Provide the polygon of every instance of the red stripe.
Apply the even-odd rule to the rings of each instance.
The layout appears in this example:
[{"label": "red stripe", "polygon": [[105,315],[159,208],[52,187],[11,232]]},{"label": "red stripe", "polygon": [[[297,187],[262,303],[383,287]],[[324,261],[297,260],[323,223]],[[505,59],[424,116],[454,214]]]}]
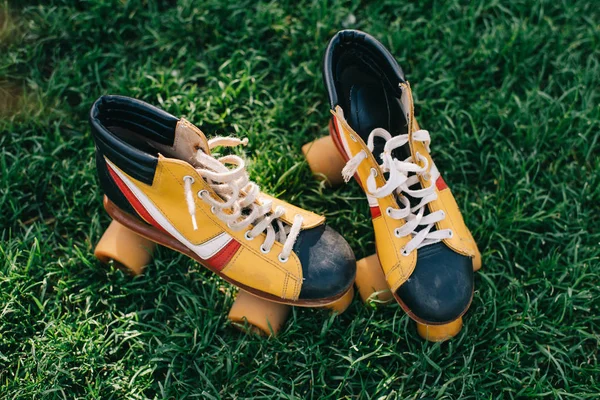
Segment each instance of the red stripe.
[{"label": "red stripe", "polygon": [[121,191],[125,196],[134,209],[145,221],[163,232],[168,234],[154,219],[147,211],[134,194],[121,179],[108,163],[106,163],[109,173]]},{"label": "red stripe", "polygon": [[436,181],[436,186],[439,192],[440,191],[441,191],[448,188],[448,187],[441,175],[440,175],[438,179]]},{"label": "red stripe", "polygon": [[329,131],[331,136],[336,135],[339,139],[339,134],[338,136],[335,120],[335,116],[332,116],[332,118],[329,122]]},{"label": "red stripe", "polygon": [[370,210],[371,214],[373,220],[374,219],[381,216],[381,211],[379,207],[380,206],[372,206],[371,205]]},{"label": "red stripe", "polygon": [[240,247],[240,243],[232,239],[227,245],[216,254],[210,258],[204,261],[207,265],[220,272],[228,263]]}]

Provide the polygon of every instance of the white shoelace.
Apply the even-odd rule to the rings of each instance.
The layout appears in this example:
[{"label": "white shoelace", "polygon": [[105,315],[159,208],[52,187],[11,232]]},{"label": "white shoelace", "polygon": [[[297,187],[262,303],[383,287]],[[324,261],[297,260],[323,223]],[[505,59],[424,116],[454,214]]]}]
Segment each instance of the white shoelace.
[{"label": "white shoelace", "polygon": [[[296,214],[291,227],[280,220],[286,211],[284,207],[279,206],[271,214],[272,201],[264,201],[258,205],[256,201],[260,193],[260,189],[255,183],[250,181],[245,168],[245,161],[237,155],[227,155],[217,159],[205,153],[200,148],[196,154],[197,165],[204,167],[195,169],[202,176],[221,199],[214,199],[207,190],[202,190],[197,193],[198,197],[212,206],[211,211],[227,224],[229,228],[235,231],[241,230],[253,224],[253,228],[245,232],[246,240],[252,240],[266,230],[266,237],[260,248],[263,253],[269,253],[276,239],[283,244],[283,248],[278,257],[281,262],[287,261],[300,231],[303,220],[302,215]],[[196,208],[192,192],[193,176],[184,176],[184,193],[194,229],[198,229],[195,216]],[[209,140],[208,145],[211,150],[217,146],[230,147],[247,144],[247,139],[241,139],[226,137],[218,137]],[[227,164],[236,165],[233,169],[228,168]],[[273,226],[274,221],[277,225],[277,232]]]},{"label": "white shoelace", "polygon": [[[453,236],[452,229],[431,231],[435,224],[445,218],[445,211],[439,210],[425,216],[425,206],[430,202],[438,198],[434,189],[435,182],[422,189],[413,190],[409,188],[419,182],[419,175],[424,175],[426,180],[432,179],[427,174],[429,164],[427,158],[416,152],[417,162],[414,161],[412,156],[401,162],[392,156],[394,150],[408,143],[408,134],[393,137],[388,131],[382,128],[376,128],[368,135],[367,148],[372,152],[374,148],[374,141],[377,136],[386,141],[381,157],[382,161],[380,168],[383,173],[390,173],[387,182],[382,186],[377,188],[376,183],[377,170],[372,168],[366,183],[368,194],[376,198],[382,198],[395,192],[397,200],[402,203],[403,207],[396,209],[389,207],[386,211],[387,215],[395,219],[405,219],[406,223],[395,231],[396,237],[403,237],[410,234],[412,238],[402,250],[402,255],[407,256],[415,249],[436,243]],[[348,182],[356,172],[359,166],[367,157],[367,153],[363,149],[348,161],[342,172],[345,181]],[[413,135],[413,140],[423,142],[429,152],[430,135],[427,130],[418,130]],[[417,206],[411,207],[409,199],[403,194],[403,192],[414,198],[421,199]],[[420,230],[416,231],[419,226],[425,226]],[[420,167],[419,162],[425,164]]]}]

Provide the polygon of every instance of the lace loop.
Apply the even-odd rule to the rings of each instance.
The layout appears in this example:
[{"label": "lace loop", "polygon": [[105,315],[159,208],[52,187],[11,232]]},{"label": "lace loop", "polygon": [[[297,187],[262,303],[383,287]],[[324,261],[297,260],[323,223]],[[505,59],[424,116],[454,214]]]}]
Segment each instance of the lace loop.
[{"label": "lace loop", "polygon": [[[211,211],[227,224],[229,228],[235,231],[245,229],[253,225],[245,234],[246,239],[251,240],[266,231],[265,238],[261,246],[261,252],[269,253],[276,240],[283,244],[283,248],[279,256],[281,262],[287,261],[293,249],[294,244],[300,232],[303,220],[302,215],[296,214],[291,225],[285,224],[280,218],[286,214],[285,207],[279,206],[272,211],[272,200],[259,202],[260,189],[255,183],[250,181],[245,168],[245,162],[240,156],[232,155],[215,158],[198,148],[195,159],[197,172],[209,185],[219,198],[214,198],[204,189],[198,192],[198,197],[211,206]],[[194,230],[198,229],[195,215],[196,207],[192,193],[193,176],[184,176],[184,194]],[[247,144],[249,140],[227,137],[216,137],[208,141],[209,150],[219,146],[230,147]],[[234,165],[231,170],[227,165]]]},{"label": "lace loop", "polygon": [[[393,219],[405,219],[405,224],[394,232],[396,236],[401,237],[412,235],[411,239],[403,249],[403,255],[408,255],[415,249],[439,242],[444,239],[452,237],[452,231],[448,229],[432,231],[436,223],[445,218],[445,213],[441,210],[425,215],[426,205],[438,197],[435,191],[435,183],[431,182],[427,187],[419,189],[410,189],[414,185],[420,183],[419,176],[429,174],[430,164],[428,158],[418,153],[402,161],[398,160],[393,156],[394,150],[407,144],[410,139],[408,134],[393,136],[386,130],[382,128],[376,128],[371,131],[367,140],[367,147],[372,153],[375,137],[386,141],[383,151],[380,156],[382,163],[378,166],[383,173],[388,173],[388,178],[382,186],[378,187],[376,181],[376,174],[370,173],[366,180],[366,187],[368,194],[376,198],[381,198],[395,193],[397,201],[404,206],[397,209],[391,208],[385,211]],[[368,158],[367,153],[363,150],[348,160],[343,170],[343,175],[346,182],[354,175],[363,161]],[[429,152],[430,136],[427,130],[418,130],[412,134],[412,140],[422,142]],[[416,206],[411,206],[410,202],[404,194],[420,200]]]}]

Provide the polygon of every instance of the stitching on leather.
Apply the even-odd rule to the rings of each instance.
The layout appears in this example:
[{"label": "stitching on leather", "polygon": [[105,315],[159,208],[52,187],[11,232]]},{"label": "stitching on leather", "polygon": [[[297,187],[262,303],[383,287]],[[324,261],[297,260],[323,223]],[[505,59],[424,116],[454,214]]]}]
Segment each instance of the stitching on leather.
[{"label": "stitching on leather", "polygon": [[[227,231],[216,221],[201,207],[197,207],[200,211],[212,221],[216,223],[223,231],[216,233],[207,240],[211,240],[222,233]],[[180,183],[176,176],[166,165],[163,164],[156,169],[163,169],[170,174],[175,182],[183,189],[184,186]],[[173,226],[172,219],[168,215],[162,208],[155,204],[157,207]],[[191,243],[196,244],[201,244],[206,242],[204,241],[192,241],[188,238],[187,238]],[[198,205],[195,198],[194,200],[195,204]],[[162,170],[160,174],[162,176]],[[158,186],[158,181],[157,184]]]},{"label": "stitching on leather", "polygon": [[289,273],[286,273],[284,279],[283,288],[282,299],[287,299],[287,291],[289,279]]},{"label": "stitching on leather", "polygon": [[[396,256],[397,262],[389,271],[386,275],[386,279],[391,274],[397,269],[400,268],[402,277],[402,279],[406,280],[410,274],[406,274],[401,266],[401,261],[398,256],[399,250],[391,234],[387,218],[382,218],[385,222],[385,226],[389,242],[392,243],[394,250],[394,255]],[[381,177],[381,170],[372,153],[368,149],[362,140],[363,139],[359,139],[363,142],[356,142],[360,149],[356,154],[362,150],[366,150],[367,158],[371,167],[374,165]],[[344,135],[349,136],[353,132],[346,121],[342,118],[338,118],[342,126]],[[397,203],[391,194],[381,199],[378,199],[378,205],[380,208],[380,201],[384,200],[388,200],[397,205]],[[416,266],[416,261],[414,261],[415,256],[411,256],[411,264],[415,264],[411,269],[411,274],[415,267]],[[381,216],[383,217],[383,212]]]},{"label": "stitching on leather", "polygon": [[[402,279],[406,280],[410,274],[405,273],[404,268],[401,268],[402,261],[398,255],[399,254],[399,250],[396,244],[396,242],[392,236],[389,225],[388,224],[388,220],[384,217],[384,221],[386,225],[386,231],[388,234],[389,240],[392,244],[394,248],[394,253],[396,257],[397,262],[389,271],[386,275],[386,280],[389,275],[391,275],[396,269],[400,268]],[[415,256],[413,255],[411,258],[411,264],[417,264],[414,260]],[[390,200],[397,204],[391,195],[385,197],[388,198],[392,197]],[[414,265],[411,269],[411,274],[414,269]]]},{"label": "stitching on leather", "polygon": [[[464,255],[471,256],[473,254],[469,252],[468,249],[459,247],[451,243],[445,241],[443,242],[454,250]],[[451,212],[447,212],[446,215],[450,219],[452,227],[456,230],[457,226]],[[447,209],[446,203],[442,199],[438,194],[438,200],[442,205],[444,209]],[[462,242],[464,242],[461,234],[458,239]],[[450,195],[452,196],[452,193],[449,188],[445,189],[450,191]],[[431,210],[435,206],[431,203]],[[434,209],[433,211],[438,211]],[[466,230],[467,229],[465,225]],[[464,221],[463,224],[464,226]]]},{"label": "stitching on leather", "polygon": [[224,270],[225,270],[227,266],[229,266],[231,262],[231,258],[241,247],[241,246],[237,248],[231,248],[227,249],[225,253],[224,252],[225,257],[230,258],[220,271],[222,274]]},{"label": "stitching on leather", "polygon": [[299,280],[294,278],[294,299],[298,299],[301,291],[301,284]]},{"label": "stitching on leather", "polygon": [[[245,246],[241,241],[239,241],[241,246],[247,249],[278,269],[286,273],[290,271],[278,265],[267,258],[263,256],[249,246]],[[197,207],[201,210],[200,211],[227,233],[230,234],[227,230],[222,227],[221,223],[217,221],[210,215],[201,207]],[[165,166],[162,167],[172,175],[178,185],[183,188],[183,185],[178,181],[176,177],[170,169]],[[293,258],[298,267],[299,262],[296,258],[295,252],[290,255],[290,257]],[[197,205],[196,198],[194,200]],[[299,270],[299,268],[296,269]]]},{"label": "stitching on leather", "polygon": [[221,272],[221,273],[225,273],[227,269],[228,271],[232,265],[233,266],[236,263],[238,259],[246,248],[242,246],[241,249],[238,254],[234,256]]},{"label": "stitching on leather", "polygon": [[[432,212],[438,211],[443,209],[446,210],[448,209],[446,203],[442,199],[440,195],[441,191],[436,187],[435,189],[438,196],[439,197],[435,200],[441,202],[441,207],[435,207],[435,201],[428,203],[429,210]],[[453,250],[463,255],[469,256],[473,256],[473,254],[467,250],[469,246],[465,247],[458,247],[455,245],[444,240],[443,242],[447,245]],[[433,164],[433,160],[431,156],[427,150],[423,145],[415,145],[415,147],[420,146],[423,154],[427,158],[430,165],[430,169]],[[453,217],[450,212],[446,212],[447,217],[449,217],[452,228],[456,230],[457,226]],[[419,181],[422,187],[424,185],[423,178],[419,176]],[[464,244],[464,238],[460,234],[458,240]],[[444,190],[448,190],[451,196],[453,196],[452,192],[449,186]],[[468,230],[466,226],[463,220],[463,226]],[[436,183],[432,181],[431,185],[435,185]],[[439,228],[438,223],[436,223],[436,228]],[[457,205],[458,212],[461,213]]]}]

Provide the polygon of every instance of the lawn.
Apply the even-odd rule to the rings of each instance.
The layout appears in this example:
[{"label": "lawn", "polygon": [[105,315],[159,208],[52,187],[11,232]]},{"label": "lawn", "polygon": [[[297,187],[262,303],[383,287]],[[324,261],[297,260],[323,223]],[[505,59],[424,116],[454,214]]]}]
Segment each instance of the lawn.
[{"label": "lawn", "polygon": [[[36,2],[0,0],[0,398],[286,398],[437,399],[598,398],[600,394],[600,64],[600,9],[590,1],[271,1],[197,1],[105,0]],[[320,310],[296,309],[278,338],[254,337],[235,330],[226,318],[236,291],[187,258],[162,248],[143,276],[135,278],[96,262],[91,252],[110,221],[103,209],[97,185],[87,115],[92,102],[101,94],[120,94],[142,99],[201,125],[206,134],[247,136],[251,144],[242,151],[251,164],[251,176],[265,191],[327,216],[332,226],[343,233],[359,258],[375,251],[367,203],[355,182],[333,190],[314,180],[300,150],[301,145],[326,133],[329,110],[321,75],[321,56],[330,37],[344,27],[365,30],[381,40],[396,56],[413,87],[419,124],[431,132],[433,157],[453,191],[483,255],[483,268],[476,276],[476,293],[461,334],[442,344],[427,343],[417,335],[415,325],[396,304],[364,306],[357,297],[347,312],[337,317]]]}]

